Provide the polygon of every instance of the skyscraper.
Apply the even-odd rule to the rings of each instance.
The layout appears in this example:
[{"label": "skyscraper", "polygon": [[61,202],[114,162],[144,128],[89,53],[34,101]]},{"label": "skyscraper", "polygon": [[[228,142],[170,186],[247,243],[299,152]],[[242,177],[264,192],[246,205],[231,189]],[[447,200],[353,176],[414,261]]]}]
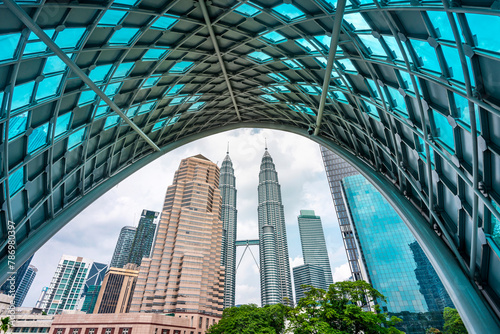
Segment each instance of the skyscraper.
[{"label": "skyscraper", "polygon": [[293,276],[295,289],[295,293],[297,304],[300,299],[304,297],[304,291],[308,291],[309,289],[304,290],[301,286],[304,285],[310,285],[316,288],[325,289],[326,284],[325,281],[325,274],[323,268],[319,266],[315,265],[308,264],[304,264],[293,268]]},{"label": "skyscraper", "polygon": [[260,262],[261,302],[262,306],[270,304],[285,303],[285,299],[288,299],[290,304],[293,304],[293,300],[291,279],[284,213],[282,202],[280,185],[278,182],[278,176],[271,156],[266,148],[261,163],[259,176],[258,195],[258,220],[260,248],[259,246]]},{"label": "skyscraper", "polygon": [[143,259],[141,265],[130,312],[149,312],[172,313],[194,317],[194,321],[213,320],[221,316],[223,307],[224,279],[224,271],[220,261],[221,257],[222,223],[220,216],[221,198],[219,188],[219,168],[213,163],[200,154],[183,160],[175,174],[173,183],[167,190],[152,257]]},{"label": "skyscraper", "polygon": [[35,266],[31,265],[29,265],[23,276],[19,285],[16,291],[14,301],[15,307],[21,307],[27,294],[36,275],[38,270]]},{"label": "skyscraper", "polygon": [[[9,294],[9,291],[17,291],[26,272],[30,264],[33,257],[33,255],[27,259],[18,269],[15,274],[10,277],[9,278],[5,283],[0,286],[0,293],[7,294]],[[12,282],[14,284],[14,288],[12,289],[11,290],[11,286]]]},{"label": "skyscraper", "polygon": [[314,210],[301,210],[298,219],[299,230],[303,255],[304,259],[304,264],[307,264],[321,267],[323,269],[325,285],[321,288],[326,290],[333,281],[330,263],[324,235],[324,233],[320,217],[315,215]]},{"label": "skyscraper", "polygon": [[100,285],[109,267],[105,264],[96,262],[93,262],[88,273],[88,274],[83,291],[83,293],[86,293],[90,286],[95,285]]},{"label": "skyscraper", "polygon": [[236,207],[237,197],[237,193],[235,185],[235,176],[232,162],[229,156],[229,151],[223,161],[220,172],[220,180],[219,187],[222,199],[221,210],[221,217],[223,224],[223,230],[221,252],[221,265],[225,267],[224,307],[225,308],[235,306],[235,290],[236,268],[236,248],[235,244],[237,232],[237,211]]},{"label": "skyscraper", "polygon": [[358,260],[358,252],[353,231],[349,221],[341,189],[341,180],[345,177],[360,174],[349,163],[324,147],[320,146],[322,156],[328,181],[336,211],[337,216],[351,273],[354,280],[359,280],[363,278]]},{"label": "skyscraper", "polygon": [[160,214],[158,212],[146,210],[143,210],[139,222],[138,226],[136,230],[134,238],[131,246],[129,258],[127,263],[133,263],[140,266],[143,257],[149,257],[150,255],[152,245],[156,229],[156,220]]},{"label": "skyscraper", "polygon": [[[454,307],[436,273],[426,258],[422,250],[405,224],[395,211],[369,181],[360,175],[353,175],[342,179],[342,189],[346,202],[349,215],[360,251],[360,257],[364,279],[370,283],[387,298],[387,303],[380,302],[383,311],[395,314],[404,320],[398,328],[409,334],[425,332],[426,328],[431,327],[442,328],[442,311],[445,306]],[[417,316],[423,312],[431,314],[430,318],[437,318],[430,313],[434,312],[438,317],[438,322],[429,321],[424,317]]]},{"label": "skyscraper", "polygon": [[81,296],[93,261],[80,257],[63,255],[60,260],[49,287],[43,297],[40,307],[48,314],[59,314],[64,310],[75,310]]},{"label": "skyscraper", "polygon": [[128,313],[131,305],[132,298],[136,283],[138,274],[137,265],[131,263],[122,268],[115,268],[111,267],[107,273],[102,283],[93,313]]},{"label": "skyscraper", "polygon": [[110,267],[122,268],[128,261],[130,256],[130,252],[135,235],[136,231],[136,228],[131,226],[126,226],[121,229],[119,237],[117,242],[115,248],[111,262]]}]

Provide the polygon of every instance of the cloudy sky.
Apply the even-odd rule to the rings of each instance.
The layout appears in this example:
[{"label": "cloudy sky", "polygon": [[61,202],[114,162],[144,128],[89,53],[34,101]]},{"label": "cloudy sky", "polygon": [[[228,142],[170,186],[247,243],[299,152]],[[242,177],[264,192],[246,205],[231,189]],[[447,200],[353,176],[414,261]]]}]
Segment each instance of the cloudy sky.
[{"label": "cloudy sky", "polygon": [[[235,169],[236,183],[238,194],[238,239],[257,239],[257,192],[259,168],[265,145],[265,140],[278,172],[286,218],[288,243],[291,267],[303,264],[297,219],[301,209],[312,209],[322,218],[333,274],[335,281],[347,279],[350,275],[339,229],[318,145],[306,138],[284,132],[264,129],[240,129],[211,136],[176,149],[142,169],[109,191],[71,221],[40,249],[36,252],[32,262],[38,269],[38,273],[26,298],[23,306],[34,306],[43,287],[49,285],[60,258],[64,254],[84,257],[97,262],[109,263],[121,228],[126,225],[137,226],[142,209],[161,211],[167,186],[172,183],[174,173],[182,159],[201,153],[219,166],[224,158],[228,141],[230,154]],[[260,304],[260,293],[258,269],[251,254],[258,260],[258,249],[254,246],[243,257],[237,272],[236,304],[251,303]],[[244,249],[238,249],[237,261],[239,262]]]}]

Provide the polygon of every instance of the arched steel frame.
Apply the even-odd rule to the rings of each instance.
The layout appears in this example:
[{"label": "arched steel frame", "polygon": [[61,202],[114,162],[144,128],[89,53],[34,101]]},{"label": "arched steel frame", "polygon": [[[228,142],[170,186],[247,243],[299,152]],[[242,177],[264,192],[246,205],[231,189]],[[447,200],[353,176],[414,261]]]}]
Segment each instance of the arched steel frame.
[{"label": "arched steel frame", "polygon": [[342,1],[322,0],[272,0],[268,1],[202,0],[132,0],[64,2],[4,0],[0,7],[0,101],[1,105],[0,224],[0,279],[8,275],[9,228],[14,227],[17,244],[17,265],[28,257],[80,211],[128,175],[172,149],[213,133],[241,127],[265,127],[298,133],[324,145],[354,164],[384,195],[402,216],[433,264],[463,318],[470,332],[484,333],[499,327],[500,301],[500,87],[495,80],[500,76],[500,43],[494,33],[500,30],[500,7],[497,1],[435,1],[349,0],[343,10]]}]

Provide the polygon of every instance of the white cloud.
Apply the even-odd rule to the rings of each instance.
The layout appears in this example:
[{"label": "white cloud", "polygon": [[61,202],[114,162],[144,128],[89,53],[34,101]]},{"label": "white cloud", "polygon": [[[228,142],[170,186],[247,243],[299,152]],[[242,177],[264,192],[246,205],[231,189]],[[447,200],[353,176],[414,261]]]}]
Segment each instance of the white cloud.
[{"label": "white cloud", "polygon": [[333,278],[334,282],[343,281],[349,279],[349,278],[351,275],[351,274],[348,262],[343,264],[333,269]]}]

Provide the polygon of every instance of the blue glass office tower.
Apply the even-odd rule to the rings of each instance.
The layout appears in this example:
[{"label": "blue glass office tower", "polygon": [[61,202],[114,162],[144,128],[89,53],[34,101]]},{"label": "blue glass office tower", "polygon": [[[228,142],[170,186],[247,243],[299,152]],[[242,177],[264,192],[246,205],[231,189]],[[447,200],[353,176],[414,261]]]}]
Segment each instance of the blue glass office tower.
[{"label": "blue glass office tower", "polygon": [[403,318],[403,322],[399,328],[407,333],[423,333],[429,327],[442,327],[442,311],[445,306],[454,307],[437,275],[411,233],[398,215],[370,182],[360,175],[348,176],[342,180],[342,189],[347,208],[360,253],[361,267],[364,278],[369,282],[387,298],[387,303],[380,302],[382,310]]},{"label": "blue glass office tower", "polygon": [[141,262],[144,257],[150,257],[150,254],[156,230],[157,224],[155,223],[160,214],[159,212],[151,211],[147,210],[143,210],[133,240],[130,251],[130,254],[127,263],[133,263],[140,266]]},{"label": "blue glass office tower", "polygon": [[32,265],[29,265],[24,274],[16,291],[16,292],[14,300],[15,307],[21,307],[27,294],[38,271],[36,267]]},{"label": "blue glass office tower", "polygon": [[310,289],[302,289],[302,285],[310,285],[316,288],[323,289],[328,285],[325,282],[325,273],[322,267],[320,266],[308,264],[304,264],[293,268],[293,277],[295,289],[295,297],[298,304],[299,300],[305,296],[304,292]]},{"label": "blue glass office tower", "polygon": [[236,246],[235,244],[237,232],[237,211],[236,207],[237,199],[237,193],[235,185],[235,176],[232,162],[229,156],[229,151],[223,161],[220,171],[219,186],[222,200],[221,209],[221,219],[223,223],[223,229],[221,253],[221,265],[225,267],[224,298],[224,308],[235,306],[235,290],[236,268]]},{"label": "blue glass office tower", "polygon": [[121,229],[120,233],[113,255],[110,265],[110,267],[123,268],[124,265],[128,263],[129,258],[132,245],[136,232],[136,228],[131,226],[126,226]]}]

